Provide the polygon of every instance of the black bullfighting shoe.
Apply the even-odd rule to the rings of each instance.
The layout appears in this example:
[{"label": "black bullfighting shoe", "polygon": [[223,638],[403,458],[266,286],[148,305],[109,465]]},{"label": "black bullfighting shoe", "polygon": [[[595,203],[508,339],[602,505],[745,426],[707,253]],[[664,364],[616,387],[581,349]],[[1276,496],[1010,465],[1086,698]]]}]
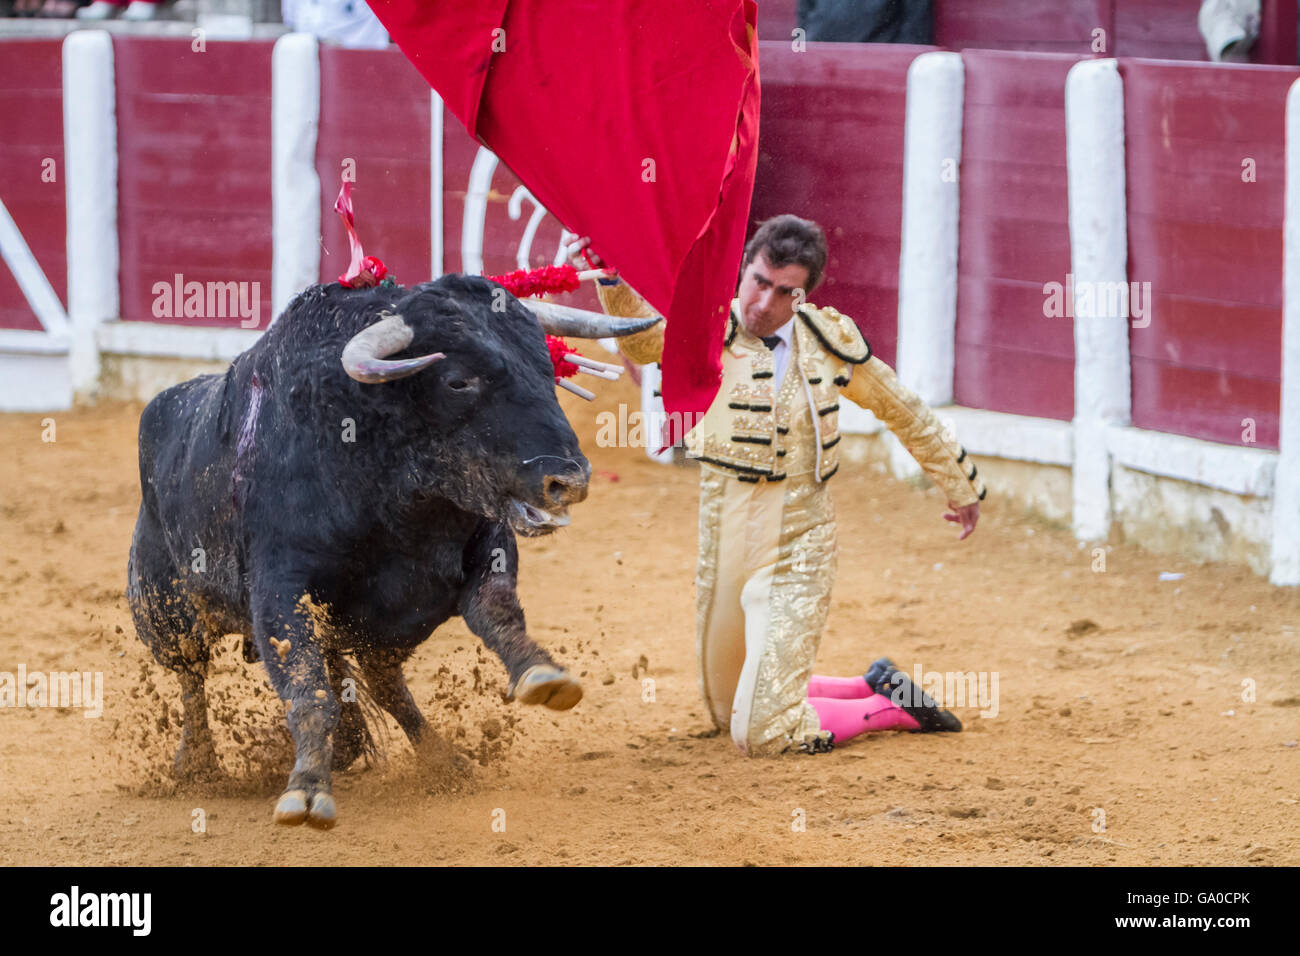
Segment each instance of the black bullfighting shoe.
[{"label": "black bullfighting shoe", "polygon": [[916,686],[906,674],[900,670],[887,658],[875,661],[865,676],[869,687],[878,694],[883,694],[915,720],[919,726],[914,732],[960,732],[962,728],[960,720],[948,711],[939,708],[935,700]]},{"label": "black bullfighting shoe", "polygon": [[812,738],[803,740],[797,747],[798,751],[807,754],[817,754],[830,753],[834,746],[834,733],[829,731],[822,731]]},{"label": "black bullfighting shoe", "polygon": [[895,668],[895,664],[888,657],[882,657],[874,662],[869,669],[864,675],[868,687],[874,692],[877,685],[882,677]]}]

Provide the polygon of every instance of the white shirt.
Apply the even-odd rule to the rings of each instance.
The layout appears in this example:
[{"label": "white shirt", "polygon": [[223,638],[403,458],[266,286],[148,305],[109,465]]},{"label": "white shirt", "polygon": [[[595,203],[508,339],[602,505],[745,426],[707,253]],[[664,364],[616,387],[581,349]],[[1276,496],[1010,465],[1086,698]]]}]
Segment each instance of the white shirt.
[{"label": "white shirt", "polygon": [[793,332],[794,319],[793,315],[790,320],[772,334],[779,336],[781,340],[772,351],[775,364],[774,381],[776,390],[780,388],[792,349],[791,343]]}]

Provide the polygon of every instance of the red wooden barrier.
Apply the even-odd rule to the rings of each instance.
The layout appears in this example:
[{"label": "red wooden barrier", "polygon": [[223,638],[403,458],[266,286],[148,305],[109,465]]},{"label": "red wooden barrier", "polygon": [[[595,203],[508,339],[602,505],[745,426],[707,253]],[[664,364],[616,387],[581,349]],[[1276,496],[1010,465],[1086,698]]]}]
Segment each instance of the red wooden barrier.
[{"label": "red wooden barrier", "polygon": [[324,45],[320,48],[321,78],[321,109],[316,166],[321,185],[323,248],[319,281],[334,282],[349,266],[349,243],[340,218],[333,208],[340,186],[344,161],[349,161],[355,175],[353,201],[358,231],[367,253],[380,257],[399,283],[412,284],[430,279],[430,93],[427,84],[395,47],[387,50],[354,50]]},{"label": "red wooden barrier", "polygon": [[119,230],[122,318],[190,325],[240,326],[240,316],[159,317],[154,314],[155,282],[173,283],[175,274],[182,274],[185,282],[259,284],[260,327],[265,328],[271,316],[271,41],[207,42],[205,52],[193,51],[190,39],[150,38],[115,35],[119,161]]},{"label": "red wooden barrier", "polygon": [[1108,37],[1113,35],[1114,17],[1111,9],[1113,0],[934,0],[935,42],[940,46],[956,50],[972,48],[986,49],[1092,54],[1093,29],[1105,29]]},{"label": "red wooden barrier", "polygon": [[789,43],[767,42],[760,44],[763,96],[757,176],[751,214],[752,223],[785,212],[816,220],[827,233],[830,256],[825,284],[809,297],[814,303],[833,306],[856,320],[877,355],[892,365],[896,352],[906,75],[913,58],[933,48],[886,44],[809,43],[806,52],[794,53]]},{"label": "red wooden barrier", "polygon": [[[67,263],[66,258],[65,171],[63,145],[61,39],[19,40],[0,40],[0,171],[0,197],[56,293],[66,306]],[[41,326],[9,269],[0,261],[0,328],[40,330]],[[53,182],[46,177],[46,159],[53,159]]]},{"label": "red wooden barrier", "polygon": [[1073,418],[1073,331],[1070,318],[1046,318],[1044,284],[1051,282],[1064,284],[1071,267],[1068,225],[1064,104],[1064,84],[1069,68],[1081,58],[1067,55],[965,51],[965,80],[954,398],[960,405],[1066,420]]},{"label": "red wooden barrier", "polygon": [[1300,18],[1300,7],[1295,0],[1261,0],[1261,32],[1255,48],[1252,53],[1252,62],[1264,64],[1297,65],[1297,29]]},{"label": "red wooden barrier", "polygon": [[792,40],[792,31],[797,27],[797,0],[757,0],[756,32],[760,41],[782,41],[789,45]]},{"label": "red wooden barrier", "polygon": [[1200,3],[1187,0],[1115,0],[1113,40],[1107,55],[1115,55],[1203,61],[1208,59],[1205,43],[1198,30],[1197,17]]},{"label": "red wooden barrier", "polygon": [[1125,93],[1130,280],[1151,283],[1150,326],[1130,330],[1134,425],[1222,442],[1241,443],[1244,418],[1254,419],[1259,446],[1277,448],[1281,361],[1282,227],[1284,189],[1284,107],[1287,90],[1300,70],[1280,67],[1229,67],[1136,60],[1121,61]]}]

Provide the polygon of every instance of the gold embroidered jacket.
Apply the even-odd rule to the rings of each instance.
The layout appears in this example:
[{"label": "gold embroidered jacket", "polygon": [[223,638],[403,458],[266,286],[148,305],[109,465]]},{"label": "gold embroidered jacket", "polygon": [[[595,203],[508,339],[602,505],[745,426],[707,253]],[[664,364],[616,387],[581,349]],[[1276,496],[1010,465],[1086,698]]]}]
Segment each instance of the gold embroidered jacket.
[{"label": "gold embroidered jacket", "polygon": [[[818,481],[829,479],[838,468],[838,400],[840,394],[876,415],[894,434],[956,508],[985,498],[986,490],[974,463],[960,445],[944,438],[942,425],[931,410],[899,381],[892,368],[874,356],[853,320],[832,308],[803,303],[798,310],[785,384],[774,382],[774,357],[758,338],[748,332],[738,318],[739,302],[733,299],[722,355],[722,384],[712,406],[686,437],[688,454],[748,481],[780,480],[791,474],[814,471]],[[645,316],[657,314],[629,285],[597,285],[602,306],[610,315]],[[618,341],[623,353],[640,365],[659,361],[663,350],[664,322]],[[796,443],[812,439],[811,455]],[[810,420],[812,435],[804,426]]]}]

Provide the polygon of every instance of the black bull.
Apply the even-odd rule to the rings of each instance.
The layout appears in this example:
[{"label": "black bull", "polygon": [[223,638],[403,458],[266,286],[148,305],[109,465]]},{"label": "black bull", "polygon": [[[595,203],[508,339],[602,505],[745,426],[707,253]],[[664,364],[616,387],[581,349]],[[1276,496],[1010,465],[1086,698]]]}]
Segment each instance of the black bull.
[{"label": "black bull", "polygon": [[[552,368],[539,320],[502,288],[479,277],[449,276],[411,289],[390,285],[361,290],[316,285],[298,296],[274,325],[223,374],[201,376],[159,393],[142,414],[139,437],[142,500],[128,566],[128,597],[139,635],[159,662],[179,673],[185,720],[175,767],[182,778],[216,773],[217,764],[208,722],[204,685],[211,647],[227,633],[244,634],[246,657],[260,656],[285,707],[297,758],[274,818],[283,824],[334,825],[331,770],[347,767],[371,740],[360,708],[342,691],[354,657],[360,683],[421,750],[445,748],[416,706],[402,676],[402,662],[443,622],[457,614],[504,663],[513,699],[567,710],[583,696],[580,685],[528,636],[517,594],[517,533],[542,535],[568,522],[567,506],[585,498],[591,468],[556,400]],[[649,323],[624,323],[587,334],[625,334]]]}]

